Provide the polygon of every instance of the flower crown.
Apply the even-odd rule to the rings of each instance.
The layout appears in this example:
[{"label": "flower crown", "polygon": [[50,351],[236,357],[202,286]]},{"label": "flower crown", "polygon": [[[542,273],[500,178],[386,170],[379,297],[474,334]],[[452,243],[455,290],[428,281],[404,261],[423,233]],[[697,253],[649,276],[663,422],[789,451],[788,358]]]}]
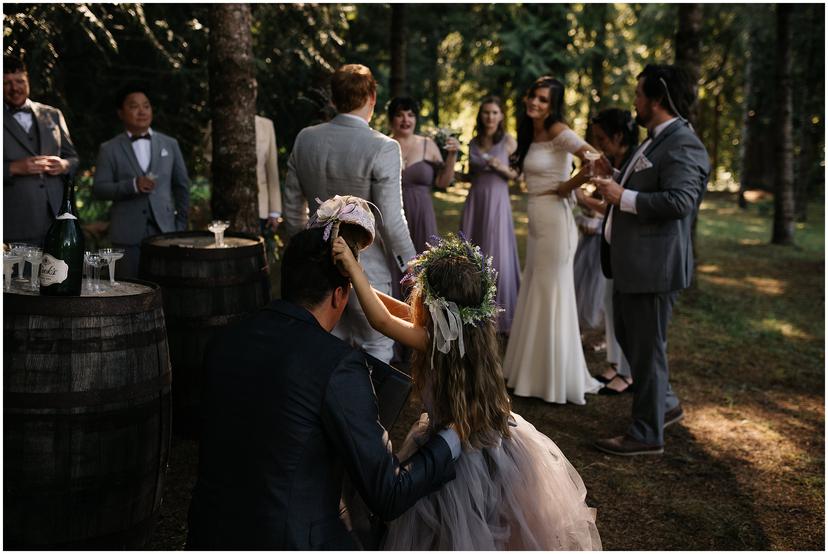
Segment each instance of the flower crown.
[{"label": "flower crown", "polygon": [[449,301],[437,294],[431,287],[428,281],[428,270],[433,262],[446,257],[454,257],[463,258],[480,268],[481,277],[484,294],[481,303],[477,306],[458,306],[458,312],[463,324],[473,324],[493,318],[502,310],[496,306],[495,301],[497,290],[497,272],[494,268],[492,257],[483,255],[479,246],[471,244],[461,232],[457,235],[450,233],[445,238],[435,237],[437,241],[436,246],[426,242],[428,248],[411,262],[412,272],[406,279],[416,283],[424,293],[424,299],[426,304],[435,302],[441,304],[448,305]]}]

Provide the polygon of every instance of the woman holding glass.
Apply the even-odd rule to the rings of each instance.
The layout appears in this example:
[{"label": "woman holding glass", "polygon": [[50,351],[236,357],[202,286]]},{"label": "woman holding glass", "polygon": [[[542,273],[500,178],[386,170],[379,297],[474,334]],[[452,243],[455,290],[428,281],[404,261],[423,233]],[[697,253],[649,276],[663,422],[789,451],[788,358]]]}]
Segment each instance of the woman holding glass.
[{"label": "woman holding glass", "polygon": [[[592,119],[592,131],[595,143],[605,155],[614,169],[620,170],[636,149],[638,142],[638,128],[630,111],[614,108],[603,110]],[[611,279],[606,279],[602,301],[605,316],[604,321],[606,337],[608,368],[595,378],[607,384],[599,393],[606,395],[615,395],[632,391],[633,382],[629,365],[616,339],[613,320],[612,293],[613,284]],[[606,213],[606,202],[585,195],[582,190],[576,190],[575,194],[579,204],[602,215]],[[599,259],[592,261],[597,263],[600,271],[600,250],[594,253]]]},{"label": "woman holding glass", "polygon": [[548,402],[585,404],[585,393],[596,393],[602,385],[589,374],[582,349],[574,287],[573,262],[579,238],[569,198],[573,191],[589,179],[586,170],[571,176],[572,155],[585,159],[587,152],[598,152],[564,124],[564,88],[561,82],[547,75],[536,80],[524,98],[525,112],[518,127],[518,147],[512,158],[513,165],[524,173],[529,196],[527,209],[528,231],[526,261],[515,316],[503,366],[508,385],[517,396],[540,397]]},{"label": "woman holding glass", "polygon": [[504,114],[501,100],[494,95],[482,100],[476,119],[475,135],[469,145],[469,174],[463,178],[471,182],[471,187],[465,203],[461,219],[461,230],[468,240],[479,246],[484,254],[493,258],[493,267],[498,272],[496,304],[503,309],[498,318],[498,333],[509,335],[517,301],[520,276],[520,271],[508,185],[508,180],[517,178],[518,172],[509,165],[509,158],[517,148],[517,141],[504,130]]},{"label": "woman holding glass", "polygon": [[432,139],[415,134],[419,107],[413,99],[405,97],[398,97],[391,100],[387,112],[391,130],[391,137],[400,144],[403,160],[402,185],[403,207],[413,243],[418,254],[425,250],[425,243],[438,233],[436,218],[432,202],[431,193],[433,185],[443,189],[447,188],[454,178],[454,168],[460,143],[453,137],[448,138],[445,148],[447,155],[444,161],[440,149]]}]

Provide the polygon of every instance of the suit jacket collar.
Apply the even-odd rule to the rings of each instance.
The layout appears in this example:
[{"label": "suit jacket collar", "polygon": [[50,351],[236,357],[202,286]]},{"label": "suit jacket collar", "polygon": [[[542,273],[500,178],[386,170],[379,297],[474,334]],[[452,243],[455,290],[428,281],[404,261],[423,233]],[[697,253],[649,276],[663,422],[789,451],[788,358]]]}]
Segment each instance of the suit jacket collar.
[{"label": "suit jacket collar", "polygon": [[317,326],[321,329],[323,329],[315,317],[305,308],[297,304],[283,300],[274,300],[264,309],[277,312],[289,317],[295,319]]},{"label": "suit jacket collar", "polygon": [[364,120],[358,121],[356,117],[343,114],[339,114],[331,120],[331,123],[348,127],[359,128],[370,128],[370,124]]},{"label": "suit jacket collar", "polygon": [[[134,171],[136,176],[144,176],[145,174],[137,160],[130,139],[126,132],[119,134],[116,139],[119,143]],[[151,157],[150,168],[152,165],[152,157],[154,153]]]},{"label": "suit jacket collar", "polygon": [[660,132],[658,134],[652,141],[644,153],[645,156],[649,156],[665,139],[687,124],[684,120],[676,118],[673,122]]},{"label": "suit jacket collar", "polygon": [[[4,127],[17,139],[21,146],[27,150],[33,155],[40,154],[32,148],[30,144],[26,133],[11,113],[7,105],[4,104]],[[42,140],[43,129],[39,124],[37,114],[35,110],[36,103],[27,98],[26,104],[32,109],[33,125],[38,124],[38,129],[41,134],[40,140]]]}]

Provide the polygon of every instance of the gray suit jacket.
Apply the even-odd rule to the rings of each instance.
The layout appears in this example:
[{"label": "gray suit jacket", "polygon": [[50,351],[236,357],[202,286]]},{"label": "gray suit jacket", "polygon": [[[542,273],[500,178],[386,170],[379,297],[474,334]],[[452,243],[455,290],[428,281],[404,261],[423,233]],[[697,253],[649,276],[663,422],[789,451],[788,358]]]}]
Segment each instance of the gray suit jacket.
[{"label": "gray suit jacket", "polygon": [[134,178],[145,175],[136,158],[129,137],[123,132],[100,146],[93,186],[93,193],[97,198],[114,201],[111,209],[110,238],[114,244],[139,244],[143,238],[147,219],[151,216],[163,233],[186,230],[189,205],[189,180],[187,170],[177,141],[173,138],[153,130],[151,141],[151,160],[147,174],[152,173],[156,176],[156,186],[151,193],[136,192],[133,183]]},{"label": "gray suit jacket", "polygon": [[297,137],[289,159],[283,206],[288,235],[293,235],[304,228],[308,219],[308,205],[314,212],[317,206],[316,197],[323,201],[336,195],[352,195],[368,200],[378,207],[382,217],[375,212],[377,235],[373,244],[360,254],[360,260],[371,284],[391,283],[391,277],[387,259],[392,258],[405,271],[407,262],[416,255],[402,207],[401,178],[401,152],[398,142],[347,116],[338,115],[332,121],[303,129]]},{"label": "gray suit jacket", "polygon": [[[710,170],[707,152],[700,140],[685,121],[677,120],[661,132],[643,153],[652,166],[633,171],[624,184],[626,189],[638,191],[636,202],[637,215],[613,208],[610,255],[602,257],[605,273],[609,270],[616,290],[626,293],[662,293],[684,289],[690,285],[694,266],[691,239],[691,224],[702,200]],[[611,265],[607,269],[607,257]]]},{"label": "gray suit jacket", "polygon": [[27,157],[39,155],[53,155],[68,160],[70,165],[69,172],[74,174],[79,163],[77,153],[71,141],[65,120],[60,110],[44,104],[31,102],[34,123],[37,127],[39,136],[39,148],[32,148],[24,131],[4,105],[3,164],[3,238],[4,242],[21,241],[41,242],[59,209],[63,191],[62,176],[39,175],[11,176],[9,169],[11,162]]}]

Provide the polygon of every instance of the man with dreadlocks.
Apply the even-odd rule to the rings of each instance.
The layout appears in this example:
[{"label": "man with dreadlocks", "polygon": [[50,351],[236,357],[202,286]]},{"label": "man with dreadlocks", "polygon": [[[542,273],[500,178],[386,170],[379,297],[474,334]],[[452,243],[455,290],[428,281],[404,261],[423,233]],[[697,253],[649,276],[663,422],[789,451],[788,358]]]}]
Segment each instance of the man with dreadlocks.
[{"label": "man with dreadlocks", "polygon": [[465,239],[450,235],[412,261],[414,286],[409,306],[372,289],[346,241],[338,237],[333,241],[333,257],[348,275],[369,322],[375,329],[413,349],[412,376],[426,411],[397,454],[402,462],[440,428],[451,422],[465,448],[456,465],[456,479],[418,502],[401,517],[391,522],[383,549],[392,550],[596,550],[601,548],[594,510],[586,507],[584,482],[557,446],[518,415],[510,411],[510,401],[503,381],[496,332],[496,275],[491,261]]}]

